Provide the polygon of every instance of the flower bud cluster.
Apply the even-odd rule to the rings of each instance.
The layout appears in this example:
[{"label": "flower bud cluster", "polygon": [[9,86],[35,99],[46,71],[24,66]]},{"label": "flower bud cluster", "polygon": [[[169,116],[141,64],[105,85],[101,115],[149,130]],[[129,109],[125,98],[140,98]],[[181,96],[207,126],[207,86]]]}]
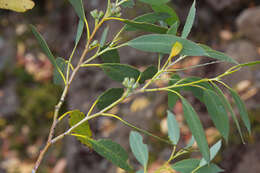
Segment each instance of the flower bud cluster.
[{"label": "flower bud cluster", "polygon": [[127,78],[124,78],[124,81],[122,83],[125,87],[131,90],[132,90],[136,89],[139,85],[138,82],[137,84],[134,78],[125,77]]},{"label": "flower bud cluster", "polygon": [[119,6],[118,7],[116,3],[111,3],[111,16],[120,17],[121,17],[121,8]]},{"label": "flower bud cluster", "polygon": [[95,23],[99,23],[97,22],[104,16],[104,12],[102,11],[103,10],[99,11],[96,9],[90,12],[91,16],[95,19]]}]

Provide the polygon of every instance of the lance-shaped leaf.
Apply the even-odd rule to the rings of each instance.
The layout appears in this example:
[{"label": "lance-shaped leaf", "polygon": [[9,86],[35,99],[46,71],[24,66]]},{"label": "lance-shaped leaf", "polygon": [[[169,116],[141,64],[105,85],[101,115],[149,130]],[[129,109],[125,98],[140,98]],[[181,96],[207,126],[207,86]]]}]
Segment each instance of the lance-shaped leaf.
[{"label": "lance-shaped leaf", "polygon": [[146,35],[138,37],[128,42],[127,45],[136,49],[143,51],[158,53],[163,53],[170,54],[172,47],[173,43],[179,42],[182,44],[183,48],[181,52],[180,53],[181,55],[194,56],[202,56],[206,54],[205,50],[199,46],[195,43],[186,39],[172,35],[166,34],[149,34],[151,35]]},{"label": "lance-shaped leaf", "polygon": [[[215,157],[219,151],[222,145],[222,141],[220,139],[218,142],[213,145],[210,149],[210,161],[212,161]],[[200,162],[199,166],[203,167],[203,166],[207,165],[207,163],[205,159],[203,157]]]},{"label": "lance-shaped leaf", "polygon": [[[179,98],[178,95],[177,96],[174,92],[170,92],[169,90],[168,95],[168,106],[171,110],[175,105],[176,103]],[[172,86],[173,85],[181,79],[179,75],[175,74],[173,75],[172,75],[170,80],[168,86]],[[176,92],[178,92],[181,90],[179,89],[175,88],[173,89],[169,89],[174,91]]]},{"label": "lance-shaped leaf", "polygon": [[172,24],[170,28],[168,29],[167,34],[172,35],[176,35],[178,30],[179,24],[180,24],[179,21],[176,21],[176,22]]},{"label": "lance-shaped leaf", "polygon": [[85,14],[83,5],[82,0],[69,0],[69,1],[73,7],[77,14],[79,18],[83,21],[85,20]]},{"label": "lance-shaped leaf", "polygon": [[101,67],[105,73],[107,75],[112,79],[119,82],[123,82],[123,81],[126,77],[133,78],[134,78],[136,81],[140,74],[140,71],[133,67],[125,64],[113,63],[104,63],[106,64],[102,64]]},{"label": "lance-shaped leaf", "polygon": [[170,0],[138,0],[141,2],[146,3],[152,5],[159,5],[168,3]]},{"label": "lance-shaped leaf", "polygon": [[174,35],[164,34],[148,34],[150,35],[146,35],[138,37],[132,40],[127,43],[129,46],[137,49],[143,51],[159,53],[163,53],[170,54],[171,50],[173,44],[178,41],[179,42],[183,45],[183,49],[180,54],[182,55],[193,56],[205,56],[209,57],[223,61],[234,63],[238,63],[230,57],[226,55],[223,53],[213,50],[205,45],[197,44],[193,42]]},{"label": "lance-shaped leaf", "polygon": [[165,20],[168,25],[170,26],[177,21],[179,21],[179,18],[174,10],[169,6],[165,4],[162,4],[158,5],[151,5],[152,9],[156,12],[161,13],[167,13],[171,16]]},{"label": "lance-shaped leaf", "polygon": [[196,13],[196,9],[195,4],[196,6],[196,0],[194,0],[194,1],[190,9],[188,16],[186,20],[186,22],[184,26],[184,28],[182,32],[182,36],[180,37],[184,38],[188,38],[187,37],[189,34],[193,25]]},{"label": "lance-shaped leaf", "polygon": [[228,115],[226,111],[225,106],[219,97],[214,91],[207,89],[205,89],[203,99],[204,97],[204,102],[206,106],[210,116],[213,121],[214,124],[226,141],[228,141],[229,131],[229,120]]},{"label": "lance-shaped leaf", "polygon": [[138,22],[130,20],[124,19],[122,19],[123,22],[128,25],[134,28],[145,31],[154,33],[165,34],[167,32],[168,28],[162,27],[154,24],[143,22]]},{"label": "lance-shaped leaf", "polygon": [[214,50],[207,46],[202,44],[197,44],[205,50],[206,54],[204,56],[210,57],[216,59],[223,61],[229,62],[232,63],[238,64],[238,62],[232,58],[225,54],[221,52]]},{"label": "lance-shaped leaf", "polygon": [[181,173],[191,173],[192,171],[193,170],[198,167],[198,166],[200,162],[199,160],[195,159],[185,159],[173,164],[172,167],[175,170]]},{"label": "lance-shaped leaf", "polygon": [[[87,136],[89,139],[92,135],[92,133],[88,122],[87,121],[83,123],[79,126],[75,128],[72,132],[73,133],[83,136]],[[73,111],[70,115],[69,122],[69,123],[71,127],[75,125],[85,118],[85,117],[84,113],[83,113],[78,110]],[[81,137],[77,137],[78,140],[82,143],[90,147],[91,147],[91,145],[88,140],[85,140],[87,139]]]},{"label": "lance-shaped leaf", "polygon": [[214,83],[212,83],[212,84],[220,98],[222,102],[226,107],[227,111],[230,113],[232,118],[236,125],[238,131],[240,135],[242,142],[245,143],[244,140],[244,139],[241,129],[239,122],[233,110],[231,105],[220,88]]},{"label": "lance-shaped leaf", "polygon": [[100,96],[99,96],[97,104],[97,108],[100,110],[104,109],[105,108],[111,104],[119,99],[120,99],[124,92],[124,89],[122,88],[111,88],[106,91]]},{"label": "lance-shaped leaf", "polygon": [[[100,56],[103,62],[106,63],[120,63],[120,56],[117,49],[115,49],[107,51],[101,55]],[[101,48],[101,51],[108,47],[109,46],[105,46]]]},{"label": "lance-shaped leaf", "polygon": [[141,82],[141,84],[145,82],[147,80],[152,78],[158,71],[158,70],[154,65],[150,65],[152,66],[149,66],[146,70],[141,73],[141,77],[139,81],[140,84]]},{"label": "lance-shaped leaf", "polygon": [[141,165],[142,164],[145,169],[147,168],[148,160],[148,149],[147,145],[143,143],[143,138],[138,132],[132,131],[130,134],[129,140],[130,142],[130,147],[135,157],[138,161]]},{"label": "lance-shaped leaf", "polygon": [[250,134],[251,132],[251,126],[248,114],[244,103],[241,99],[237,93],[237,92],[230,88],[229,90],[238,108],[241,118],[247,129]]},{"label": "lance-shaped leaf", "polygon": [[216,165],[217,164],[212,163],[208,165],[206,165],[203,167],[197,170],[196,173],[216,173],[223,172],[225,171]]},{"label": "lance-shaped leaf", "polygon": [[[158,13],[154,12],[156,13],[149,13],[139,16],[134,19],[133,20],[133,21],[138,22],[143,22],[153,24],[158,21],[163,21],[168,18],[170,17],[168,13]],[[128,31],[134,31],[138,29],[130,25],[126,25],[125,30]]]},{"label": "lance-shaped leaf", "polygon": [[180,128],[178,123],[176,119],[174,114],[172,112],[168,111],[167,112],[168,115],[167,118],[168,134],[169,138],[174,145],[177,145],[178,141],[179,143],[180,135]]},{"label": "lance-shaped leaf", "polygon": [[78,45],[79,42],[83,32],[84,28],[84,21],[81,19],[80,19],[78,24],[76,36],[75,41],[75,45]]},{"label": "lance-shaped leaf", "polygon": [[58,69],[58,67],[56,63],[55,59],[48,46],[46,42],[43,37],[42,37],[40,33],[38,33],[37,29],[34,27],[36,26],[30,25],[32,31],[37,40],[41,47],[44,52],[47,56],[50,61],[55,68]]},{"label": "lance-shaped leaf", "polygon": [[[61,85],[59,84],[64,84],[64,79],[62,78],[65,77],[66,76],[67,64],[65,60],[63,58],[59,57],[57,58],[56,59],[56,63],[59,69],[60,69],[60,73],[55,67],[53,74],[53,80],[54,84]],[[63,77],[61,76],[63,75]]]},{"label": "lance-shaped leaf", "polygon": [[183,108],[184,116],[189,128],[197,143],[199,149],[202,154],[203,158],[208,162],[210,161],[210,156],[209,149],[204,131],[203,127],[199,119],[197,114],[193,108],[188,102],[185,98],[181,97]]},{"label": "lance-shaped leaf", "polygon": [[99,154],[104,157],[111,162],[121,168],[127,171],[132,171],[132,169],[127,162],[128,158],[128,155],[126,151],[118,144],[110,140],[103,139],[96,141],[92,139],[89,139],[89,141],[92,145],[94,150]]}]

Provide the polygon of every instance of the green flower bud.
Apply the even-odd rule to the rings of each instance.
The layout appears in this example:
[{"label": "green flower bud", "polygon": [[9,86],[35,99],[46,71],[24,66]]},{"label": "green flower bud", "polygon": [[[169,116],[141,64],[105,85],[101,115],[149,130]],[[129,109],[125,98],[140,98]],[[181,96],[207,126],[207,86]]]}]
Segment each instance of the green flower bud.
[{"label": "green flower bud", "polygon": [[94,40],[91,44],[90,47],[94,47],[98,44],[98,40]]},{"label": "green flower bud", "polygon": [[124,78],[124,81],[122,82],[123,86],[126,86],[124,87],[129,88],[129,78],[128,77]]},{"label": "green flower bud", "polygon": [[103,17],[104,16],[104,12],[101,10],[99,13],[98,18],[99,16],[99,19]]},{"label": "green flower bud", "polygon": [[99,19],[97,18],[99,17],[98,10],[96,9],[90,12],[91,16],[95,19]]}]

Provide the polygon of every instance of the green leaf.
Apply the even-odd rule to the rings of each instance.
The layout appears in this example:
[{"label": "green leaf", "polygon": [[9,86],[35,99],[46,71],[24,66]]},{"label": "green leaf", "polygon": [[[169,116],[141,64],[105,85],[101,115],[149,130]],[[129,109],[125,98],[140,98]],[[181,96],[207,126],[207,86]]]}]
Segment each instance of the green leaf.
[{"label": "green leaf", "polygon": [[55,67],[53,74],[53,80],[54,84],[58,85],[63,84],[64,84],[64,81],[61,75],[61,73],[65,76],[66,76],[67,64],[65,60],[63,58],[59,57],[57,59],[56,57],[56,61],[55,59],[57,65],[60,70],[60,73]]},{"label": "green leaf", "polygon": [[85,14],[83,5],[82,0],[69,0],[69,1],[73,7],[77,14],[79,18],[83,21],[85,20]]},{"label": "green leaf", "polygon": [[[218,142],[213,145],[210,149],[210,161],[212,161],[215,157],[219,151],[222,145],[222,141],[220,139]],[[200,162],[199,166],[202,167],[206,165],[207,165],[207,163],[205,159],[203,157]]]},{"label": "green leaf", "polygon": [[100,96],[99,96],[97,104],[97,108],[100,110],[102,110],[111,104],[119,99],[120,99],[124,92],[124,89],[122,88],[111,88],[106,91]]},{"label": "green leaf", "polygon": [[224,170],[220,168],[215,164],[211,163],[211,164],[205,166],[197,170],[196,173],[215,173],[224,172]]},{"label": "green leaf", "polygon": [[100,47],[104,47],[105,43],[106,43],[107,35],[108,35],[109,27],[107,26],[104,30],[101,37],[100,43]]},{"label": "green leaf", "polygon": [[99,154],[104,157],[111,162],[121,168],[127,171],[132,171],[132,169],[127,162],[128,158],[128,155],[126,151],[118,144],[110,140],[102,139],[97,141],[90,139],[89,141],[92,145],[94,150]]},{"label": "green leaf", "polygon": [[213,121],[214,124],[226,141],[228,141],[229,131],[229,120],[228,115],[226,111],[225,106],[219,97],[214,91],[207,89],[205,91],[204,89],[204,94],[203,99],[204,97],[204,102],[206,106],[210,116]]},{"label": "green leaf", "polygon": [[178,30],[179,24],[180,24],[179,21],[176,21],[176,22],[172,24],[170,28],[168,29],[167,34],[172,35],[176,35]]},{"label": "green leaf", "polygon": [[80,19],[78,24],[76,36],[75,41],[75,45],[78,45],[79,42],[83,32],[84,28],[84,21]]},{"label": "green leaf", "polygon": [[123,81],[126,77],[133,78],[134,78],[136,81],[140,74],[141,73],[137,69],[131,66],[125,64],[113,63],[104,63],[106,64],[102,64],[101,67],[105,73],[107,75],[112,79],[119,82],[123,82]]},{"label": "green leaf", "polygon": [[[168,106],[171,110],[175,105],[176,103],[179,98],[178,95],[177,95],[174,93],[169,91],[168,94]],[[179,75],[175,74],[173,75],[172,75],[170,80],[168,86],[174,85],[175,83],[181,79]],[[177,92],[181,91],[178,89],[173,88],[175,89],[169,89]]]},{"label": "green leaf", "polygon": [[189,34],[193,25],[196,13],[196,9],[195,4],[196,6],[196,0],[194,0],[194,1],[190,9],[188,16],[186,20],[186,22],[184,26],[184,28],[182,32],[182,36],[180,37],[184,38],[188,38],[187,37]]},{"label": "green leaf", "polygon": [[181,55],[194,56],[202,56],[206,54],[206,52],[199,46],[195,43],[191,41],[173,35],[163,34],[148,34],[150,35],[146,35],[138,37],[128,42],[127,45],[136,49],[143,51],[159,53],[163,53],[170,54],[172,47],[172,45],[178,41],[179,42],[183,45],[183,49],[180,53]]},{"label": "green leaf", "polygon": [[141,73],[141,77],[139,81],[141,84],[145,82],[147,80],[152,78],[158,71],[158,69],[153,65],[152,65],[148,67],[145,71]]},{"label": "green leaf", "polygon": [[170,0],[138,0],[141,2],[146,3],[152,5],[159,5],[168,3]]},{"label": "green leaf", "polygon": [[169,138],[174,145],[177,145],[178,141],[179,143],[180,135],[180,128],[178,123],[175,117],[175,115],[173,115],[173,113],[169,111],[167,111],[168,116],[167,117],[168,134]]},{"label": "green leaf", "polygon": [[148,147],[147,145],[143,143],[143,138],[138,132],[132,131],[131,130],[130,136],[129,138],[131,151],[132,151],[135,157],[138,161],[141,165],[142,164],[145,169],[147,168],[148,160]]},{"label": "green leaf", "polygon": [[[73,133],[83,136],[87,136],[89,139],[92,135],[92,133],[88,122],[87,121],[83,123],[79,126],[75,128],[72,132]],[[85,118],[85,117],[84,113],[83,113],[78,110],[73,111],[70,115],[69,122],[70,127],[74,126],[75,125],[79,122]],[[88,140],[85,140],[87,139],[81,137],[77,137],[78,140],[82,143],[88,146],[88,147],[92,147]]]},{"label": "green leaf", "polygon": [[133,8],[135,4],[134,0],[129,0],[125,2],[120,5],[124,8]]},{"label": "green leaf", "polygon": [[232,58],[221,52],[214,50],[207,46],[202,44],[198,44],[199,46],[205,50],[206,54],[204,56],[210,57],[216,59],[223,61],[229,62],[232,63],[238,64],[238,62]]},{"label": "green leaf", "polygon": [[168,25],[170,26],[177,21],[179,21],[179,18],[174,10],[169,6],[165,4],[161,4],[159,5],[151,5],[152,9],[156,12],[161,13],[167,13],[172,17],[170,17],[165,20]]},{"label": "green leaf", "polygon": [[240,135],[242,142],[245,143],[244,140],[243,134],[242,134],[240,125],[238,120],[233,110],[231,105],[227,99],[222,91],[216,84],[212,83],[212,84],[220,98],[222,102],[226,107],[227,111],[231,114],[231,116],[235,123],[238,131]]},{"label": "green leaf", "polygon": [[191,173],[192,171],[193,170],[198,166],[200,161],[196,159],[185,159],[173,164],[172,167],[175,170],[181,173]]},{"label": "green leaf", "polygon": [[30,27],[34,35],[38,41],[40,45],[44,52],[47,56],[50,61],[55,68],[58,69],[58,67],[56,63],[55,59],[48,46],[46,42],[43,37],[42,37],[40,33],[38,33],[37,29],[34,27],[36,26],[30,25]]},{"label": "green leaf", "polygon": [[168,29],[164,27],[158,26],[150,23],[142,22],[138,22],[130,20],[125,19],[121,20],[126,24],[134,28],[145,31],[155,33],[164,34],[166,33]]},{"label": "green leaf", "polygon": [[[158,21],[164,20],[170,17],[168,13],[148,13],[137,17],[134,19],[133,20],[133,21],[138,22],[143,22],[153,24]],[[129,25],[126,25],[125,30],[128,31],[134,31],[138,29],[134,27]]]},{"label": "green leaf", "polygon": [[237,93],[237,92],[230,88],[229,89],[229,90],[238,108],[241,118],[247,129],[250,134],[251,132],[251,126],[248,114],[244,103],[241,99]]},{"label": "green leaf", "polygon": [[199,119],[197,114],[193,108],[188,102],[185,98],[181,97],[182,102],[183,104],[183,108],[184,116],[191,132],[193,135],[197,143],[199,149],[202,154],[203,158],[208,162],[210,161],[210,155],[208,146],[206,138],[203,127]]},{"label": "green leaf", "polygon": [[[106,52],[101,55],[100,56],[104,63],[120,63],[120,56],[117,49],[112,49],[114,50],[110,50]],[[109,46],[105,46],[101,48],[101,51],[108,47]]]}]

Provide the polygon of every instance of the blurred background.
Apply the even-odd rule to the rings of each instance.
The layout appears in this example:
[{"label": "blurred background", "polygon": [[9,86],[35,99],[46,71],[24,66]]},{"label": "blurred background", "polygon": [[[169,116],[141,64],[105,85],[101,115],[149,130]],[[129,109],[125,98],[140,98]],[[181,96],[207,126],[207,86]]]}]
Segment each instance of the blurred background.
[{"label": "blurred background", "polygon": [[[74,39],[78,20],[76,15],[67,0],[37,0],[33,9],[25,13],[16,13],[0,9],[0,173],[26,173],[30,172],[41,148],[46,140],[52,119],[54,106],[63,88],[52,84],[52,75],[53,67],[39,47],[28,26],[30,24],[34,24],[44,37],[53,53],[60,57],[68,57],[74,45]],[[226,53],[241,63],[260,59],[260,0],[197,0],[197,14],[194,27],[189,38],[197,42],[205,43],[215,49]],[[259,91],[260,85],[260,73],[259,66],[244,69],[226,78],[225,82],[237,90],[245,102],[249,112],[253,130],[252,135],[248,136],[244,130],[248,142],[243,145],[232,121],[231,126],[230,141],[222,147],[222,152],[216,157],[215,162],[228,173],[260,173],[260,95]],[[95,153],[81,144],[74,137],[67,137],[62,141],[57,143],[47,153],[38,173],[99,173],[103,172],[112,173],[119,173],[123,172]],[[139,95],[131,98],[111,111],[121,116],[126,120],[136,125],[161,136],[167,137],[166,117],[167,103],[167,93]],[[105,76],[102,71],[94,68],[80,71],[72,86],[62,112],[73,109],[79,109],[85,114],[96,97],[108,88],[118,85]],[[129,128],[116,121],[106,118],[101,118],[90,122],[95,138],[111,138],[129,150],[128,141]],[[137,66],[140,70],[156,62],[156,55],[141,52],[128,48],[124,48],[120,50],[121,62]],[[171,155],[171,150],[168,146],[146,136],[145,142],[149,144],[151,172],[160,166]],[[219,135],[208,116],[205,107],[191,95],[186,94],[198,113],[203,123],[208,141],[211,145],[219,139]],[[184,75],[207,77],[211,77],[224,71],[230,65],[221,63],[180,72]],[[173,109],[181,126],[182,138],[180,146],[185,146],[191,136],[182,116],[182,107],[180,102]],[[172,5],[181,19],[182,27],[192,3],[192,0],[172,0]],[[150,7],[137,2],[135,9],[124,9],[123,17],[132,19],[139,14],[143,14],[151,11]],[[83,0],[87,14],[94,9],[105,9],[106,0]],[[186,67],[210,61],[203,57],[190,57],[175,67]],[[123,25],[116,22],[112,22],[104,25],[110,25],[109,38]],[[57,135],[69,127],[66,120],[56,130]],[[85,43],[83,38],[75,58],[81,55]],[[131,32],[122,36],[129,38],[141,33]],[[88,19],[93,26],[92,18],[88,15]],[[167,85],[159,81],[156,85]],[[137,162],[132,158],[131,163],[135,164]]]}]

